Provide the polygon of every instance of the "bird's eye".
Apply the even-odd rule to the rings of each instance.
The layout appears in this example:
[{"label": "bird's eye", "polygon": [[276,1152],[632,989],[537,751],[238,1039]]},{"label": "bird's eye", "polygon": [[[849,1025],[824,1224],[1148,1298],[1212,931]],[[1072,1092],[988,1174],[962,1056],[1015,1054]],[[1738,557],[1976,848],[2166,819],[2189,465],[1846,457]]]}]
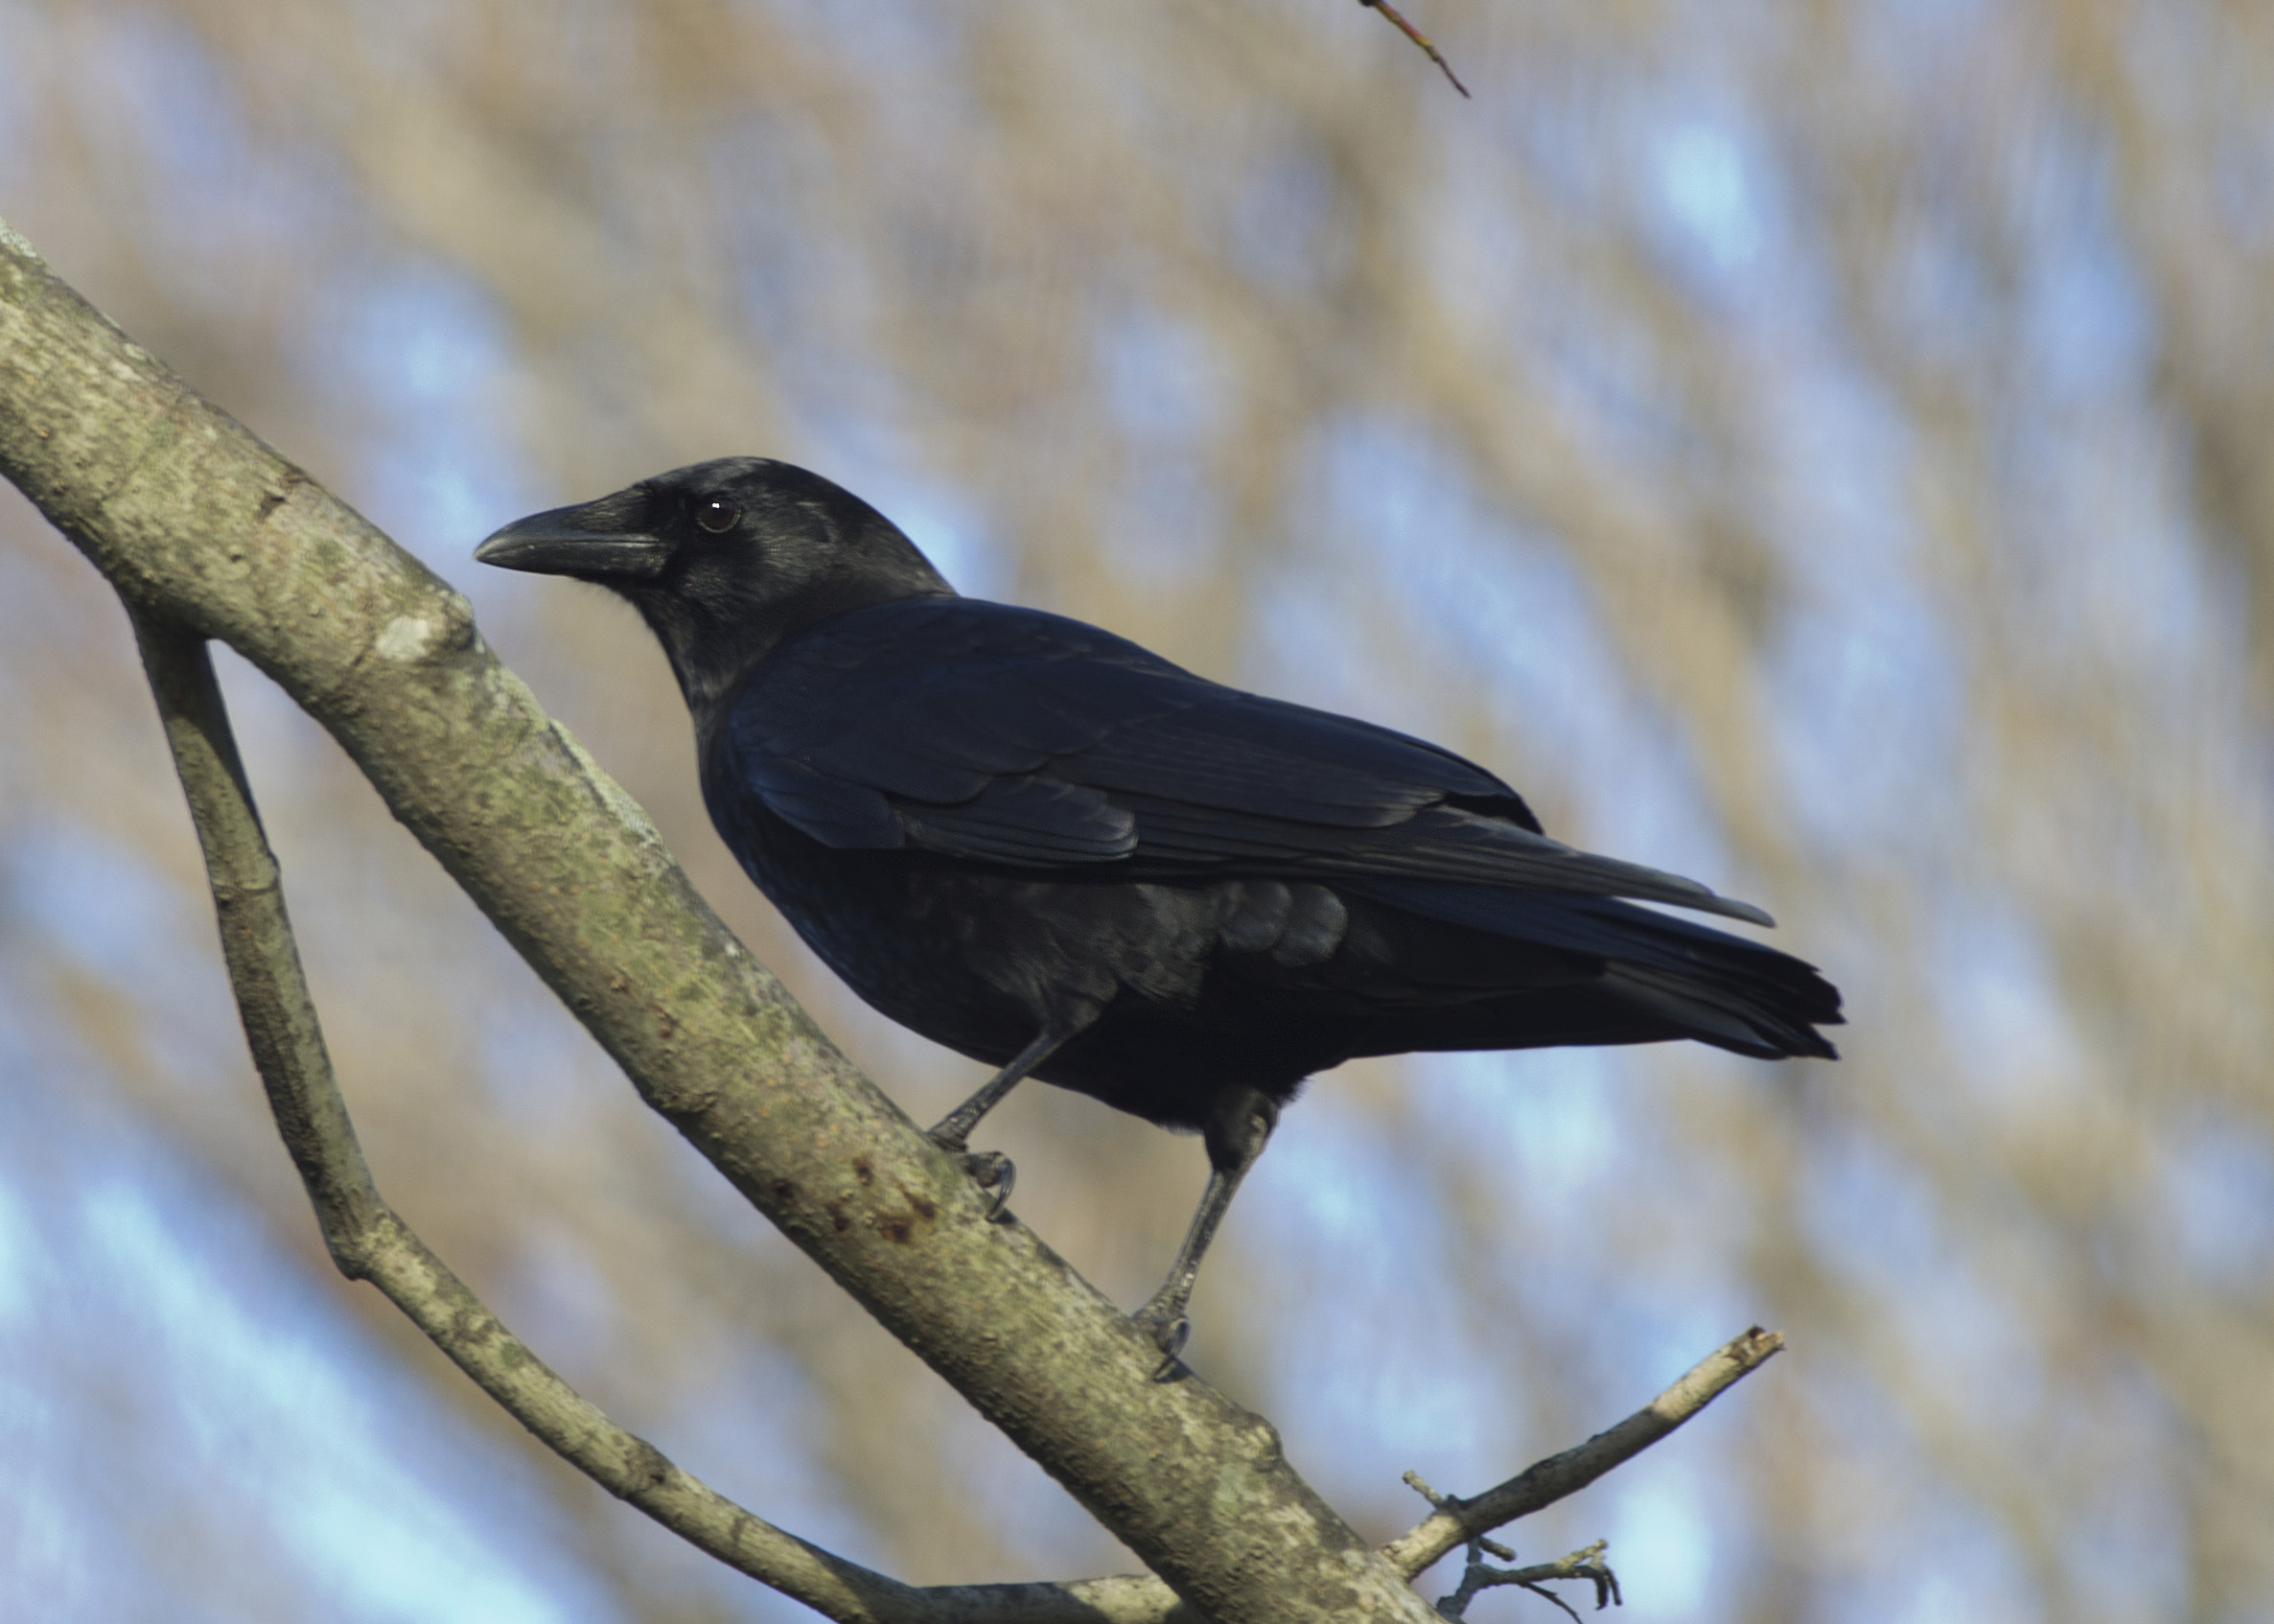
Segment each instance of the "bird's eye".
[{"label": "bird's eye", "polygon": [[711,499],[699,509],[695,519],[702,529],[711,533],[722,533],[733,526],[741,518],[741,509],[725,499]]}]

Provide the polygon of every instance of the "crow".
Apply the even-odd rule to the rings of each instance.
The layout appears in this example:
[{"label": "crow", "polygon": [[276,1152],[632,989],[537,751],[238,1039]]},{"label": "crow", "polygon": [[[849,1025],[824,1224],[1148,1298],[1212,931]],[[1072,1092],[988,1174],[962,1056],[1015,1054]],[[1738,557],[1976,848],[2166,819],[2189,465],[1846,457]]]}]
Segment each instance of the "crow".
[{"label": "crow", "polygon": [[1768,926],[1769,916],[1684,878],[1560,845],[1500,778],[1450,751],[1370,723],[1224,687],[1099,628],[1041,611],[960,596],[893,522],[824,476],[777,460],[731,456],[664,473],[591,502],[539,513],[498,529],[474,554],[481,563],[586,580],[629,599],[661,640],[694,720],[705,802],[727,847],[809,946],[873,1008],[925,1036],[1001,1070],[929,1135],[1003,1201],[1012,1172],[1005,1157],[967,1149],[979,1120],[1029,1075],[1205,1141],[1212,1178],[1167,1280],[1136,1317],[1172,1363],[1183,1344],[1196,1270],[1228,1203],[1307,1077],[1356,1056],[1695,1040],[1751,1056],[1837,1056],[1816,1028],[1841,1022],[1839,992],[1798,958],[1637,904],[1659,903]]}]

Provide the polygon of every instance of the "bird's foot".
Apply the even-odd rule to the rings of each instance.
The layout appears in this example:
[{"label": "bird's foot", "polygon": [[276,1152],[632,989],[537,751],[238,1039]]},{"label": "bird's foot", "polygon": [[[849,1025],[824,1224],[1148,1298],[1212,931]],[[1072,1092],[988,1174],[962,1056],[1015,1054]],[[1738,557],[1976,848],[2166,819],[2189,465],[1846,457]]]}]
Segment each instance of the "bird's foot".
[{"label": "bird's foot", "polygon": [[933,1134],[934,1142],[955,1158],[980,1188],[992,1193],[992,1201],[986,1216],[989,1222],[1004,1222],[1007,1205],[1015,1182],[1015,1166],[1011,1159],[997,1151],[970,1151],[961,1143],[950,1143]]},{"label": "bird's foot", "polygon": [[1158,1295],[1133,1317],[1133,1321],[1153,1342],[1163,1355],[1162,1362],[1153,1373],[1154,1381],[1166,1381],[1177,1367],[1180,1354],[1190,1335],[1191,1324],[1182,1301],[1167,1299],[1165,1294]]},{"label": "bird's foot", "polygon": [[992,1200],[986,1215],[988,1222],[1006,1221],[1007,1206],[1015,1183],[1015,1166],[1011,1159],[999,1151],[963,1152],[959,1159],[965,1171],[982,1189],[992,1192]]}]

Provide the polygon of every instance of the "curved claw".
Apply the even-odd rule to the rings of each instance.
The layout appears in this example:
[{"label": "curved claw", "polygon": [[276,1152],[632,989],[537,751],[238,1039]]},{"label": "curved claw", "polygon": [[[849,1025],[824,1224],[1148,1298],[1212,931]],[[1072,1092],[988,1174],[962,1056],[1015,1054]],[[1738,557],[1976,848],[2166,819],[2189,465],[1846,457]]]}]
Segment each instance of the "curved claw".
[{"label": "curved claw", "polygon": [[993,1198],[986,1216],[988,1222],[1005,1222],[1007,1205],[1015,1184],[1015,1165],[1010,1158],[997,1151],[966,1151],[958,1157],[965,1171],[983,1190],[993,1191]]},{"label": "curved claw", "polygon": [[937,1146],[955,1159],[981,1189],[993,1192],[993,1199],[985,1218],[991,1222],[1004,1222],[1006,1207],[1015,1182],[1015,1166],[1009,1158],[997,1151],[969,1151],[961,1139],[949,1139],[935,1128],[927,1134]]},{"label": "curved claw", "polygon": [[1134,1316],[1135,1323],[1146,1332],[1164,1356],[1161,1363],[1152,1374],[1152,1380],[1157,1382],[1168,1380],[1179,1363],[1179,1356],[1190,1335],[1191,1326],[1189,1316],[1180,1311],[1172,1316],[1159,1313],[1149,1305]]}]

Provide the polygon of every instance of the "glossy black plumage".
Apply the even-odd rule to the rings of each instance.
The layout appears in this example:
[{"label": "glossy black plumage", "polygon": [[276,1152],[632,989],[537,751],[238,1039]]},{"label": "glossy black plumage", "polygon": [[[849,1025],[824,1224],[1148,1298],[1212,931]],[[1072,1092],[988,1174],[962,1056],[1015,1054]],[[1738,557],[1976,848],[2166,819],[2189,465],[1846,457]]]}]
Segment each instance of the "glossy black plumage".
[{"label": "glossy black plumage", "polygon": [[[661,638],[696,719],[708,807],[729,846],[796,929],[866,1000],[919,1032],[993,1065],[1048,1048],[1033,1074],[1161,1124],[1206,1132],[1213,1165],[1234,1184],[1306,1076],[1356,1055],[1695,1039],[1752,1056],[1834,1055],[1816,1028],[1840,1020],[1838,993],[1805,963],[1759,944],[1636,904],[1649,901],[1767,923],[1767,916],[1686,880],[1550,842],[1517,793],[1484,769],[1417,738],[1208,683],[1105,631],[1037,611],[957,597],[902,534],[858,499],[806,471],[738,457],[679,470],[582,507],[538,515],[498,532],[476,555],[496,564],[593,579],[631,599]],[[938,1132],[953,1148],[1001,1088]]]}]

